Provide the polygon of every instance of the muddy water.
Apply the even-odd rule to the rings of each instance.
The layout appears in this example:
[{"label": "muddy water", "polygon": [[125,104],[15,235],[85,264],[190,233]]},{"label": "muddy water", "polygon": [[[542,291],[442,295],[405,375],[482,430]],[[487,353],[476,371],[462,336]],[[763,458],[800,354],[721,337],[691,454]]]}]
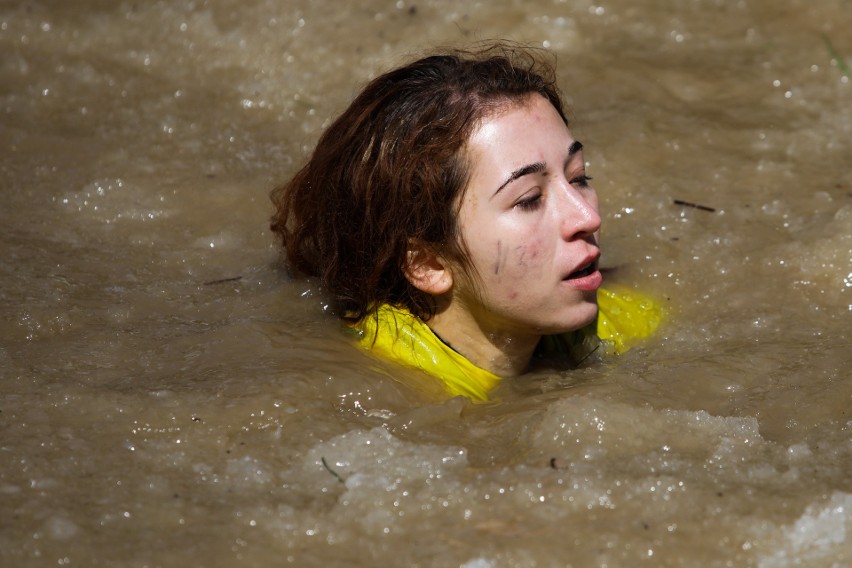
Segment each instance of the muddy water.
[{"label": "muddy water", "polygon": [[[541,566],[843,566],[852,564],[852,265],[852,86],[828,46],[852,65],[852,6],[848,1],[546,1],[460,3],[441,0],[340,2],[252,0],[129,2],[0,1],[0,244],[0,563],[4,566]],[[368,78],[425,47],[501,36],[552,48],[604,210],[606,262],[612,278],[663,297],[672,315],[662,334],[637,350],[569,374],[540,373],[506,384],[495,404],[443,400],[422,378],[372,361],[353,349],[326,310],[315,284],[292,279],[276,266],[277,251],[267,230],[268,191],[303,161],[322,128]],[[674,199],[713,209],[674,205]]]}]

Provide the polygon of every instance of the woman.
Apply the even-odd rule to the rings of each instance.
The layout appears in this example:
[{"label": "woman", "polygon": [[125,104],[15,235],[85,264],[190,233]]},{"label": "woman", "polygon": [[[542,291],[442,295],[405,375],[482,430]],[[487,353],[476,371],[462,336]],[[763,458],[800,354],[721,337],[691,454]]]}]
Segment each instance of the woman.
[{"label": "woman", "polygon": [[[604,323],[596,325],[597,293],[603,279],[598,267],[600,219],[597,198],[585,170],[581,143],[571,134],[552,68],[535,51],[501,44],[474,53],[457,51],[423,58],[374,79],[321,137],[309,162],[289,182],[272,192],[277,209],[271,227],[281,238],[292,266],[308,275],[317,276],[332,298],[337,314],[362,332],[361,344],[379,355],[421,368],[443,380],[449,392],[483,400],[501,378],[526,373],[537,350],[589,351],[597,335],[611,336]],[[640,306],[635,319],[644,329],[634,335],[648,334],[660,316],[655,306],[619,297],[623,307]]]}]

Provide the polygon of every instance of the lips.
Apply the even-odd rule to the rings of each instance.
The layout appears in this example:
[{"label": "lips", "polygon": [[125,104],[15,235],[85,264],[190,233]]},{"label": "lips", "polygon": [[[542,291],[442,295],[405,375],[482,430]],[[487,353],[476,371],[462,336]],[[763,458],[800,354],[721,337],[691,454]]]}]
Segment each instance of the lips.
[{"label": "lips", "polygon": [[597,261],[593,261],[584,267],[568,275],[564,280],[571,280],[581,278],[589,275],[597,271]]},{"label": "lips", "polygon": [[591,258],[578,269],[566,276],[563,280],[576,280],[590,275],[594,273],[598,270],[598,262],[599,254],[597,254]]},{"label": "lips", "polygon": [[603,279],[602,275],[598,267],[598,261],[600,254],[600,250],[595,250],[593,254],[589,255],[578,267],[578,268],[563,278],[562,283],[572,289],[587,292],[594,292],[601,286]]}]

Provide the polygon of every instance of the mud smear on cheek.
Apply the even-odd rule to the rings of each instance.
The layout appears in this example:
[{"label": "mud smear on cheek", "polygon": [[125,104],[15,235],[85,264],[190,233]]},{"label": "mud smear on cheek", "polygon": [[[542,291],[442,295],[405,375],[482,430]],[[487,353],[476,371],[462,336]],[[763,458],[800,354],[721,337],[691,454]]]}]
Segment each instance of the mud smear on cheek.
[{"label": "mud smear on cheek", "polygon": [[[521,267],[527,267],[527,250],[526,246],[519,246],[515,248],[515,253],[517,257],[517,265]],[[534,259],[534,255],[530,257]]]},{"label": "mud smear on cheek", "polygon": [[494,274],[498,276],[505,266],[507,260],[508,254],[506,250],[502,246],[502,241],[498,239],[496,247],[496,259],[494,263]]},{"label": "mud smear on cheek", "polygon": [[514,248],[514,259],[512,264],[518,268],[517,273],[522,277],[530,276],[532,270],[535,277],[542,277],[543,267],[537,263],[537,258],[540,256],[541,248],[537,243],[519,245]]}]

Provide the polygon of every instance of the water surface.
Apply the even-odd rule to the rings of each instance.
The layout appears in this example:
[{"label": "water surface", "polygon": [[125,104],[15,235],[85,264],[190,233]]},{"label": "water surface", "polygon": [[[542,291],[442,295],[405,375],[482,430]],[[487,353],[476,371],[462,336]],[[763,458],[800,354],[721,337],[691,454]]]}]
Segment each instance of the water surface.
[{"label": "water surface", "polygon": [[[0,2],[0,243],[0,457],[0,563],[5,566],[518,566],[842,566],[852,564],[852,352],[849,333],[852,320],[852,86],[831,51],[852,62],[852,5],[845,0],[640,1],[360,2],[246,0],[133,2]],[[289,277],[267,227],[270,189],[296,171],[324,127],[368,79],[427,47],[501,37],[551,48],[603,205],[605,259],[613,279],[659,296],[672,317],[659,336],[627,354],[571,373],[540,373],[506,384],[492,405],[445,399],[421,376],[375,362],[351,347],[314,283]],[[675,199],[714,210],[675,205]]]}]

